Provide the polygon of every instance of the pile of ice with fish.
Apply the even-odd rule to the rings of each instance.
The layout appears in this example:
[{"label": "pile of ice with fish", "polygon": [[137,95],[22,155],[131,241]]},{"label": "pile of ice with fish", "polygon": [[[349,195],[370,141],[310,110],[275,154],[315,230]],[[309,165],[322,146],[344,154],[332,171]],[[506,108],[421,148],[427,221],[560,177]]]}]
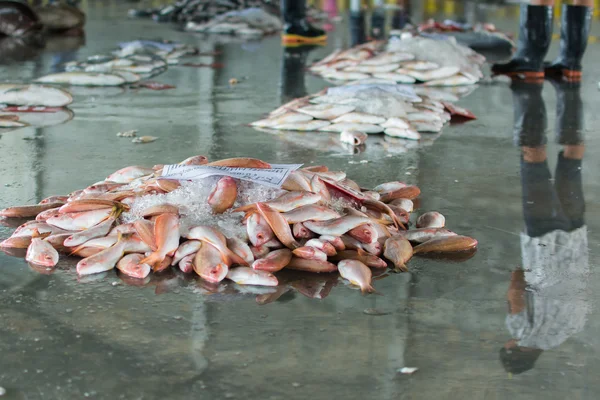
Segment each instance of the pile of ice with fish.
[{"label": "pile of ice with fish", "polygon": [[59,253],[81,257],[74,271],[81,277],[115,270],[131,279],[145,280],[151,274],[159,274],[175,270],[214,285],[226,280],[242,285],[279,286],[278,274],[284,269],[319,274],[337,274],[365,292],[372,292],[372,270],[384,271],[391,267],[398,272],[408,270],[407,263],[413,255],[458,253],[472,255],[478,245],[476,239],[459,235],[445,227],[445,217],[437,211],[415,212],[414,200],[420,196],[420,188],[401,182],[387,182],[366,190],[341,171],[331,171],[325,166],[277,165],[253,158],[234,158],[210,162],[206,157],[198,155],[173,165],[157,165],[152,168],[130,166],[117,171],[101,181],[67,195],[52,196],[35,205],[10,207],[0,211],[0,215],[6,219],[25,218],[31,220],[19,226],[0,246],[8,254],[24,257],[31,267],[43,273],[52,273],[59,262]]},{"label": "pile of ice with fish", "polygon": [[484,57],[471,49],[458,43],[452,38],[438,40],[421,36],[414,36],[409,33],[404,33],[397,40],[371,42],[359,45],[349,49],[336,51],[310,67],[310,71],[328,80],[335,82],[344,82],[351,81],[384,83],[419,84],[426,86],[456,86],[476,84],[483,76],[481,65],[486,61]]},{"label": "pile of ice with fish", "polygon": [[313,131],[339,133],[341,141],[357,146],[363,144],[369,135],[383,133],[389,136],[411,140],[421,140],[421,133],[437,133],[454,117],[464,119],[474,119],[475,115],[451,102],[458,99],[454,94],[427,87],[408,86],[391,83],[366,83],[356,82],[347,85],[328,88],[316,94],[293,100],[270,113],[267,117],[250,124],[256,128],[292,131]]}]

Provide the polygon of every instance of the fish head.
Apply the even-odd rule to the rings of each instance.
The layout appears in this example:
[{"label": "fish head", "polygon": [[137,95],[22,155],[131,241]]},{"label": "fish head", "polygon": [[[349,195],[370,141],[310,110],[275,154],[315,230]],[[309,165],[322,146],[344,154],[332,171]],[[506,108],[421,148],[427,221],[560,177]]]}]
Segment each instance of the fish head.
[{"label": "fish head", "polygon": [[370,224],[363,224],[352,230],[352,236],[364,243],[371,244],[377,241],[378,235],[376,229]]},{"label": "fish head", "polygon": [[54,252],[49,249],[43,249],[37,253],[30,261],[33,264],[40,266],[50,267],[54,267],[58,262],[59,257],[57,252]]},{"label": "fish head", "polygon": [[203,277],[210,282],[219,282],[223,280],[227,274],[229,270],[228,266],[224,263],[220,263],[210,267],[206,273]]}]

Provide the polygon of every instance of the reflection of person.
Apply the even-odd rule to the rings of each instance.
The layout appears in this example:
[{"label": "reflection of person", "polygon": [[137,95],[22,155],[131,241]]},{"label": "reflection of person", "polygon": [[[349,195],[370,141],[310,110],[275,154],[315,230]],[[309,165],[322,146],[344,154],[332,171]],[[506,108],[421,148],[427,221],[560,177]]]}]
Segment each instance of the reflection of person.
[{"label": "reflection of person", "polygon": [[281,67],[281,102],[285,103],[295,98],[303,97],[307,95],[307,91],[305,85],[305,72],[307,56],[315,47],[313,46],[300,46],[296,47],[285,47]]},{"label": "reflection of person", "polygon": [[325,31],[314,27],[306,20],[306,0],[281,0],[281,14],[284,21],[282,40],[283,44],[300,43],[322,43],[326,41],[326,36]]},{"label": "reflection of person", "polygon": [[542,78],[546,75],[561,75],[570,80],[579,80],[581,76],[581,61],[586,48],[591,21],[593,0],[570,0],[568,5],[563,5],[562,12],[560,50],[559,58],[550,63],[543,63],[550,44],[552,33],[554,0],[531,0],[529,4],[521,4],[520,28],[517,49],[511,60],[505,64],[494,64],[491,71],[496,74],[504,74],[521,79]]},{"label": "reflection of person", "polygon": [[518,374],[533,368],[536,361],[543,351],[557,347],[573,335],[581,331],[585,325],[589,308],[585,292],[589,272],[587,238],[587,229],[584,222],[584,201],[582,188],[581,169],[584,147],[582,139],[583,117],[579,84],[554,81],[557,94],[557,139],[564,149],[559,153],[554,182],[548,167],[545,141],[546,111],[541,94],[542,84],[521,83],[513,84],[515,111],[515,129],[522,151],[521,169],[523,209],[526,231],[521,234],[521,241],[523,268],[513,272],[507,296],[510,309],[505,323],[512,337],[500,350],[500,359],[506,371]]}]

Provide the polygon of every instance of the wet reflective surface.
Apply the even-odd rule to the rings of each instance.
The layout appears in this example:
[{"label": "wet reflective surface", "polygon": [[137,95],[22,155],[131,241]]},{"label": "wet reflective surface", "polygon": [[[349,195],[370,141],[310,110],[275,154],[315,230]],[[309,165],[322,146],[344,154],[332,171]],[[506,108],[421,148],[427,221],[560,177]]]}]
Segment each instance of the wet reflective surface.
[{"label": "wet reflective surface", "polygon": [[[328,48],[285,55],[276,36],[257,43],[236,44],[206,40],[146,21],[124,20],[126,6],[94,9],[86,29],[86,45],[49,47],[32,60],[1,66],[2,77],[11,80],[26,80],[53,70],[59,63],[109,50],[118,42],[145,36],[173,39],[198,45],[202,51],[221,51],[219,56],[198,58],[197,62],[221,62],[223,69],[173,67],[154,80],[178,86],[176,90],[75,89],[74,118],[66,124],[3,133],[0,139],[0,207],[33,202],[89,185],[123,166],[175,162],[194,154],[205,154],[212,159],[248,155],[274,162],[322,163],[345,172],[363,186],[399,179],[421,187],[421,210],[441,210],[450,228],[480,240],[479,251],[465,262],[416,258],[409,263],[411,272],[383,277],[374,283],[383,296],[362,296],[333,277],[286,274],[287,288],[278,292],[248,290],[232,284],[215,288],[173,272],[140,284],[122,280],[114,273],[79,280],[74,272],[75,258],[61,263],[57,272],[47,275],[33,270],[21,259],[0,254],[0,386],[7,388],[7,399],[192,399],[255,398],[265,399],[394,398],[501,398],[596,399],[600,390],[596,377],[600,369],[597,278],[600,186],[596,177],[599,161],[596,66],[600,60],[597,44],[590,44],[584,62],[584,82],[579,86],[548,82],[538,85],[483,84],[458,104],[472,110],[480,119],[463,125],[450,125],[428,146],[400,149],[382,139],[367,142],[366,149],[355,155],[328,137],[261,133],[245,125],[292,97],[315,92],[326,86],[320,78],[302,74],[302,65],[350,43],[348,22],[337,24]],[[115,134],[130,129],[161,138],[151,144],[135,145]],[[415,375],[400,375],[397,368],[419,367]],[[0,225],[0,237],[9,236],[11,228]],[[497,22],[513,28],[515,21],[502,19]],[[237,78],[240,84],[229,86],[229,78]]]}]

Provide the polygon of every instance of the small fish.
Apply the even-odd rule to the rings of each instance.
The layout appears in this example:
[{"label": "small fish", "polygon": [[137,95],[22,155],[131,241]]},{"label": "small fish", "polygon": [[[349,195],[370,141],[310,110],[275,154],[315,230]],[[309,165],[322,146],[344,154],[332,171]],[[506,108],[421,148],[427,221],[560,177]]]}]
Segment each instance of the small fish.
[{"label": "small fish", "polygon": [[64,230],[73,231],[81,231],[88,229],[97,225],[101,222],[107,219],[113,215],[115,211],[114,208],[103,208],[96,210],[73,213],[61,214],[61,215],[49,218],[46,222],[51,225]]},{"label": "small fish", "polygon": [[42,212],[37,215],[35,219],[37,221],[44,222],[48,219],[55,216],[58,216],[60,208],[54,208]]},{"label": "small fish", "polygon": [[340,142],[350,144],[354,146],[359,146],[365,143],[368,137],[368,135],[364,133],[355,131],[349,131],[345,130],[340,133]]},{"label": "small fish", "polygon": [[277,286],[279,283],[276,277],[272,274],[266,271],[258,270],[253,269],[248,267],[237,267],[229,270],[226,277],[231,280],[238,284],[245,285],[272,286]]},{"label": "small fish", "polygon": [[292,227],[292,231],[294,238],[299,239],[310,239],[316,236],[315,235],[315,234],[306,228],[301,222],[296,222],[298,223],[294,223]]},{"label": "small fish", "polygon": [[39,78],[34,82],[40,83],[65,84],[76,86],[120,86],[126,83],[126,79],[120,75],[104,73],[84,72],[64,72],[47,75]]},{"label": "small fish", "polygon": [[110,217],[105,220],[101,222],[97,225],[86,230],[75,233],[67,238],[64,242],[64,246],[69,247],[74,247],[82,244],[92,239],[105,236],[108,234],[116,220],[116,217]]},{"label": "small fish", "polygon": [[392,52],[385,52],[379,54],[376,56],[366,60],[362,62],[362,65],[380,65],[385,64],[396,63],[413,60],[415,57],[415,55],[410,53]]},{"label": "small fish", "polygon": [[372,275],[371,270],[363,263],[357,260],[343,260],[338,263],[338,269],[341,276],[352,284],[359,286],[363,293],[372,293],[376,290],[371,286]]},{"label": "small fish", "polygon": [[328,69],[322,72],[322,76],[327,79],[330,79],[344,81],[352,81],[366,79],[370,78],[370,75],[365,73],[356,72],[340,71],[332,69]]},{"label": "small fish", "polygon": [[327,261],[328,256],[322,251],[314,247],[310,246],[304,246],[293,250],[293,255],[299,258],[316,260]]},{"label": "small fish", "polygon": [[421,228],[419,229],[413,229],[406,231],[399,231],[397,234],[403,237],[412,242],[421,243],[426,242],[435,238],[444,238],[452,236],[456,236],[457,234],[444,228]]},{"label": "small fish", "polygon": [[306,191],[310,192],[312,190],[311,186],[310,181],[302,172],[298,171],[292,171],[282,185],[282,189],[290,191]]},{"label": "small fish", "polygon": [[461,68],[454,66],[445,66],[440,68],[423,71],[414,70],[408,69],[402,69],[400,73],[405,73],[415,78],[419,81],[425,82],[435,80],[451,77],[459,72]]},{"label": "small fish", "polygon": [[82,200],[73,200],[64,205],[59,208],[59,212],[62,214],[71,213],[91,211],[95,210],[104,209],[110,209],[114,207],[123,207],[117,202],[109,200],[97,199],[84,199]]},{"label": "small fish", "polygon": [[322,196],[320,194],[300,191],[291,191],[264,203],[274,210],[283,213],[292,211],[303,206],[315,204],[322,200]]},{"label": "small fish", "polygon": [[355,107],[346,105],[326,104],[317,104],[299,108],[295,110],[301,113],[306,114],[318,119],[325,120],[332,120],[350,112],[354,111]]},{"label": "small fish", "polygon": [[148,264],[141,264],[140,261],[145,257],[141,254],[135,253],[126,255],[120,260],[118,262],[116,266],[117,269],[128,276],[135,278],[142,279],[146,278],[150,274],[151,268]]},{"label": "small fish", "polygon": [[259,212],[265,219],[271,228],[278,240],[287,247],[292,249],[300,247],[294,238],[289,225],[282,215],[278,212],[274,210],[268,205],[264,203],[257,203],[257,208]]},{"label": "small fish", "polygon": [[413,128],[419,132],[428,133],[437,133],[441,131],[443,127],[443,123],[432,122],[418,121],[414,121],[411,123]]},{"label": "small fish", "polygon": [[397,271],[408,271],[408,270],[405,264],[412,257],[413,253],[413,248],[408,240],[399,236],[389,238],[385,241],[384,250],[384,257],[391,261],[394,264]]},{"label": "small fish", "polygon": [[303,224],[310,230],[320,235],[327,235],[340,236],[353,229],[361,225],[370,223],[371,221],[369,218],[356,216],[345,216],[340,218],[324,221],[307,221]]},{"label": "small fish", "polygon": [[419,112],[413,112],[407,113],[406,118],[410,123],[417,122],[426,122],[439,123],[443,123],[443,121],[440,113],[433,112],[428,110],[424,110]]},{"label": "small fish", "polygon": [[313,247],[323,252],[328,256],[333,256],[338,253],[337,252],[336,248],[330,243],[327,241],[319,239],[310,239],[305,243],[305,247]]},{"label": "small fish", "polygon": [[194,271],[193,267],[193,263],[195,259],[196,254],[195,253],[187,255],[183,258],[177,263],[180,270],[184,273],[190,273]]},{"label": "small fish", "polygon": [[402,67],[407,68],[412,70],[423,71],[434,70],[440,68],[440,65],[434,62],[426,61],[410,61],[412,62],[403,63]]},{"label": "small fish", "polygon": [[396,199],[391,201],[388,205],[392,205],[397,206],[403,209],[407,212],[409,213],[413,211],[414,209],[414,204],[412,200],[400,198],[401,199]]},{"label": "small fish", "polygon": [[226,243],[229,249],[246,261],[250,266],[254,262],[255,258],[250,248],[245,241],[240,239],[236,237],[226,238]]},{"label": "small fish", "polygon": [[357,260],[363,263],[369,267],[378,268],[387,268],[387,262],[380,258],[374,255],[370,254],[365,251],[361,249],[355,250],[344,250],[339,252],[333,259],[339,261],[346,259]]},{"label": "small fish", "polygon": [[160,204],[146,208],[139,215],[144,218],[162,215],[163,214],[169,213],[177,215],[179,214],[179,207],[172,204],[164,203]]},{"label": "small fish", "polygon": [[49,267],[54,267],[58,263],[59,259],[59,254],[50,243],[44,241],[39,237],[34,237],[31,239],[31,243],[28,247],[25,259],[30,263],[35,265]]},{"label": "small fish", "polygon": [[134,230],[139,236],[142,241],[152,249],[153,252],[157,250],[156,238],[154,232],[154,223],[148,220],[142,219],[140,220],[136,220],[133,224]]},{"label": "small fish", "polygon": [[417,245],[414,249],[414,254],[419,254],[435,252],[445,253],[446,252],[456,252],[472,250],[476,248],[478,244],[477,240],[469,237],[456,235],[457,236],[444,237],[431,239],[421,244]]},{"label": "small fish", "polygon": [[128,130],[130,131],[119,132],[115,135],[118,137],[124,137],[128,138],[134,137],[138,136],[136,135],[138,131],[136,130]]},{"label": "small fish", "polygon": [[183,258],[191,254],[195,254],[199,250],[202,245],[202,242],[198,240],[188,240],[180,245],[175,253],[173,258],[172,265],[178,264]]},{"label": "small fish", "polygon": [[259,212],[253,212],[246,221],[246,227],[248,235],[250,241],[254,246],[259,247],[263,245],[275,237],[274,233],[266,220]]},{"label": "small fish", "polygon": [[293,257],[289,264],[285,267],[289,269],[311,272],[320,273],[334,272],[337,271],[337,266],[327,261],[306,259],[295,257]]},{"label": "small fish", "polygon": [[390,128],[385,128],[384,134],[392,137],[401,138],[409,140],[421,140],[421,136],[419,132],[412,129]]},{"label": "small fish", "polygon": [[364,123],[359,123],[342,122],[338,123],[334,123],[321,128],[318,130],[325,132],[336,132],[340,133],[344,131],[355,131],[370,134],[380,133],[384,131],[384,128],[379,125]]},{"label": "small fish", "polygon": [[331,122],[323,120],[319,120],[315,119],[316,120],[312,120],[303,122],[283,123],[271,126],[270,128],[279,130],[302,131],[315,131],[325,127],[331,124]]},{"label": "small fish", "polygon": [[399,118],[395,117],[391,117],[386,120],[381,126],[385,128],[409,129],[411,128],[410,124],[404,119]]},{"label": "small fish", "polygon": [[409,75],[396,72],[380,72],[372,74],[376,78],[389,80],[393,81],[397,83],[407,84],[411,84],[416,82],[415,78]]},{"label": "small fish", "polygon": [[130,166],[121,169],[108,176],[105,181],[109,181],[117,183],[128,183],[138,178],[152,174],[154,171],[153,169],[136,166]]},{"label": "small fish", "polygon": [[381,197],[381,196],[378,192],[372,191],[364,191],[363,194],[373,199],[374,200],[379,201]]},{"label": "small fish", "polygon": [[396,70],[400,67],[399,63],[386,64],[376,65],[366,65],[362,64],[347,67],[343,69],[343,72],[356,72],[374,74],[384,73],[388,73]]},{"label": "small fish", "polygon": [[238,158],[221,159],[223,160],[214,161],[207,164],[209,166],[218,166],[234,168],[250,168],[267,169],[271,168],[271,165],[259,159],[246,157],[236,157]]},{"label": "small fish", "polygon": [[53,195],[55,196],[50,196],[40,201],[39,204],[56,203],[65,203],[69,200],[69,196]]},{"label": "small fish", "polygon": [[477,80],[467,77],[461,74],[457,74],[455,75],[437,79],[433,79],[426,82],[425,83],[426,86],[455,86],[472,85],[478,82]]},{"label": "small fish", "polygon": [[179,163],[179,165],[184,165],[188,166],[195,165],[204,165],[208,164],[208,159],[206,156],[202,155],[195,155],[197,156],[192,156],[187,158]]},{"label": "small fish", "polygon": [[30,245],[32,240],[32,236],[11,236],[5,240],[0,243],[0,248],[9,249],[27,249]]},{"label": "small fish", "polygon": [[282,124],[294,123],[298,123],[305,122],[313,120],[312,116],[306,114],[295,112],[289,111],[275,117],[266,119],[254,122],[249,125],[253,126],[267,128]]},{"label": "small fish", "polygon": [[[187,235],[188,239],[200,240],[209,243],[221,253],[223,262],[228,266],[236,264],[247,266],[250,264],[227,247],[227,238],[218,230],[210,226],[197,226],[192,228]],[[200,251],[202,251],[201,247]]]},{"label": "small fish", "polygon": [[373,191],[380,193],[388,192],[397,190],[402,189],[408,186],[406,183],[397,181],[391,181],[393,182],[389,182],[383,183],[378,185],[373,188]]},{"label": "small fish", "polygon": [[372,224],[363,224],[346,232],[346,234],[356,239],[365,244],[370,244],[376,242],[378,237],[378,233]]},{"label": "small fish", "polygon": [[262,258],[255,260],[252,264],[252,268],[256,270],[261,270],[271,272],[275,272],[280,270],[287,266],[291,260],[292,256],[292,252],[288,249],[279,249],[271,252]]},{"label": "small fish", "polygon": [[[71,250],[65,246],[64,245],[64,241],[72,234],[69,232],[66,233],[52,234],[43,239],[45,241],[49,243],[58,251],[64,253],[69,253]],[[0,246],[1,248],[1,243]]]},{"label": "small fish", "polygon": [[124,235],[116,244],[89,257],[80,260],[77,265],[77,273],[81,276],[94,274],[104,272],[113,269],[119,260],[123,257],[125,244]]},{"label": "small fish", "polygon": [[73,98],[70,93],[64,90],[48,86],[38,85],[6,84],[0,84],[0,104],[8,104],[16,106],[34,106],[57,107],[63,107],[73,103]]},{"label": "small fish", "polygon": [[329,235],[322,235],[318,238],[322,241],[328,242],[332,244],[336,250],[337,251],[342,251],[346,249],[345,245],[341,237]]},{"label": "small fish", "polygon": [[432,211],[421,215],[417,220],[416,225],[417,228],[443,228],[445,225],[445,218],[442,214],[438,212]]},{"label": "small fish", "polygon": [[39,213],[55,208],[62,206],[65,202],[55,202],[53,203],[48,203],[35,205],[23,206],[11,207],[1,210],[0,211],[0,216],[10,218],[29,218],[36,217]]},{"label": "small fish", "polygon": [[145,258],[140,262],[148,264],[156,270],[165,259],[167,256],[171,256],[175,253],[179,246],[180,232],[180,223],[178,215],[169,213],[158,215],[155,221],[154,230],[154,234],[156,242],[157,250],[151,253],[148,257]]},{"label": "small fish", "polygon": [[416,198],[420,195],[420,189],[416,186],[409,186],[395,190],[390,191],[380,192],[381,196],[381,201],[386,203],[399,198],[412,200]]},{"label": "small fish", "polygon": [[140,137],[133,138],[131,142],[137,144],[146,143],[150,143],[155,141],[160,138],[152,136],[140,136]]},{"label": "small fish", "polygon": [[216,283],[221,282],[226,276],[229,270],[228,266],[222,259],[221,251],[209,243],[207,242],[202,245],[200,249],[196,254],[193,264],[194,271],[203,279],[209,282]]},{"label": "small fish", "polygon": [[226,176],[219,179],[219,180],[207,198],[207,202],[211,207],[215,214],[220,214],[231,208],[237,199],[237,184],[233,178]]}]

